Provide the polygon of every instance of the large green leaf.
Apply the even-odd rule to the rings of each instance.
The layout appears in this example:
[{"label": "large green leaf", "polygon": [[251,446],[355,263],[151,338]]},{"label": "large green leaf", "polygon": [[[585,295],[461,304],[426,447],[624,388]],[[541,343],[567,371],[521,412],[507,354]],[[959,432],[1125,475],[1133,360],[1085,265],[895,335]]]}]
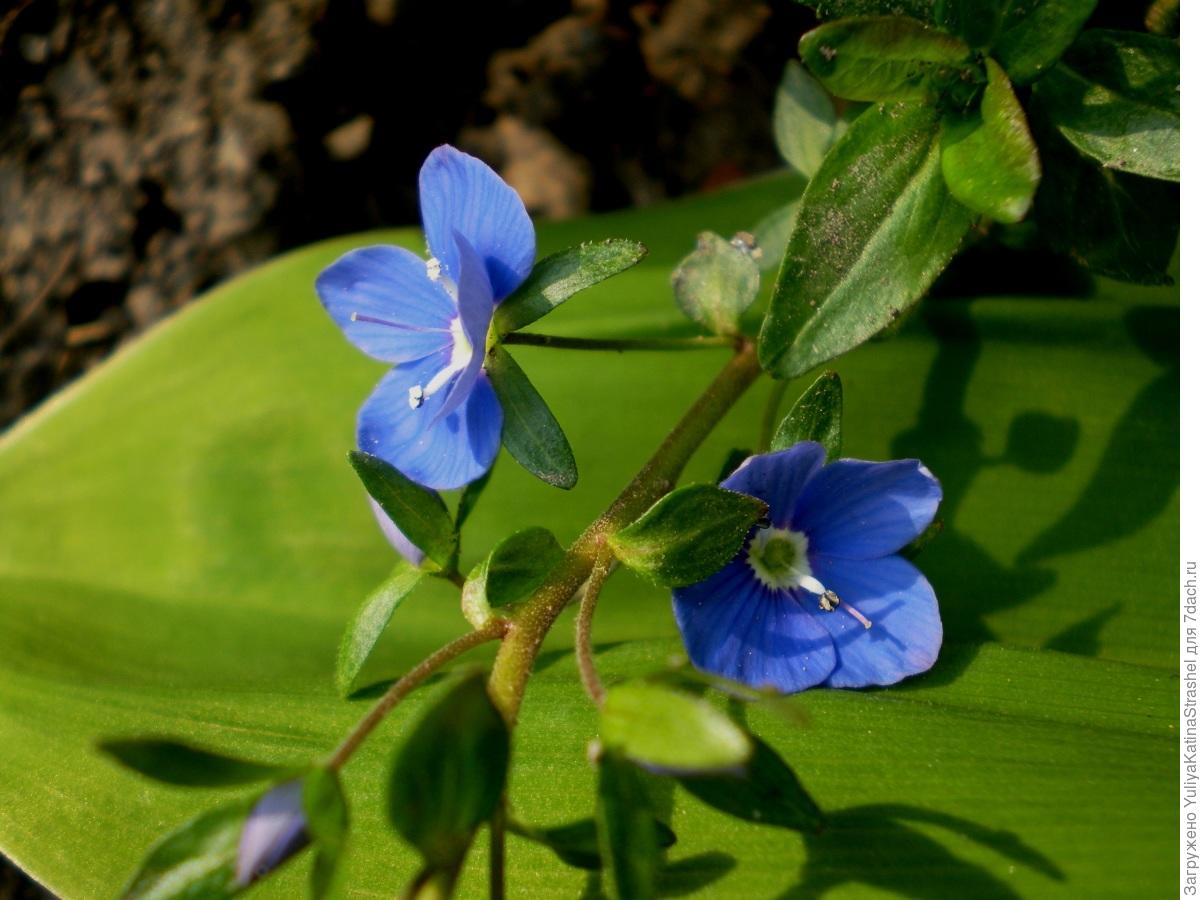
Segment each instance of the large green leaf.
[{"label": "large green leaf", "polygon": [[[706,884],[708,897],[933,895],[1055,898],[1170,895],[1175,889],[1176,637],[1173,622],[1178,538],[1178,325],[1174,293],[1104,283],[1088,302],[1031,297],[928,302],[894,340],[865,346],[837,364],[845,387],[844,452],[862,459],[919,455],[943,481],[946,530],[918,559],[941,598],[947,645],[930,675],[890,690],[804,694],[808,728],[752,710],[749,721],[792,767],[830,822],[817,838],[725,818],[680,790],[654,797],[657,815],[679,834],[660,883],[670,891]],[[287,256],[222,288],[151,333],[0,440],[0,849],[67,900],[114,896],[158,836],[206,810],[237,800],[246,788],[190,790],[155,785],[100,756],[93,742],[107,735],[163,734],[240,757],[287,764],[324,755],[373,700],[337,698],[330,679],[339,638],[354,609],[396,562],[345,459],[357,408],[383,369],[346,346],[311,293],[317,271],[352,245],[389,239],[417,249],[422,238],[412,231],[332,242]],[[576,444],[581,480],[571,496],[533,480],[505,456],[464,531],[464,565],[472,565],[514,528],[542,524],[566,541],[600,511],[722,363],[722,352],[609,356],[514,348]],[[798,179],[766,181],[683,204],[540,228],[544,252],[621,233],[650,247],[648,262],[554,312],[554,331],[575,336],[679,333],[668,275],[702,228],[732,234],[798,192]],[[597,719],[574,670],[569,621],[550,637],[519,726],[509,796],[521,821],[554,824],[593,814],[596,782],[584,756]],[[389,762],[434,688],[407,701],[343,772],[353,817],[338,883],[347,895],[397,895],[421,863],[388,827],[382,791]],[[599,671],[609,681],[650,673],[680,649],[665,594],[618,570],[605,591],[595,624]],[[395,674],[465,628],[450,584],[427,578],[403,605],[363,671],[363,684]],[[589,881],[537,843],[509,841],[512,897],[578,896]],[[730,448],[753,441],[770,384],[762,383],[719,428],[683,479],[710,480]],[[299,860],[253,890],[257,897],[302,897],[310,865]],[[486,848],[477,846],[463,875],[464,897],[485,894]]]}]

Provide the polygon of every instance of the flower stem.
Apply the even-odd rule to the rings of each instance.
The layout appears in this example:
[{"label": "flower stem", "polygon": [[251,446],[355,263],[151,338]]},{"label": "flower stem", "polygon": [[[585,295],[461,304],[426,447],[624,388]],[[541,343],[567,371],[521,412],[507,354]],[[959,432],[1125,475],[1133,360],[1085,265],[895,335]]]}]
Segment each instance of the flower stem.
[{"label": "flower stem", "polygon": [[681,338],[655,338],[599,339],[567,337],[525,332],[514,332],[504,336],[504,344],[546,347],[562,349],[619,351],[640,350],[662,351],[685,350],[698,350],[736,346],[740,339],[734,337],[718,336],[705,336]]},{"label": "flower stem", "polygon": [[514,725],[536,655],[550,627],[594,569],[597,561],[607,550],[607,537],[632,522],[672,488],[690,457],[721,419],[761,373],[753,342],[741,341],[734,356],[673,429],[645,465],[609,507],[571,546],[564,559],[514,617],[496,656],[489,685],[492,697],[510,725]]},{"label": "flower stem", "polygon": [[602,587],[608,576],[611,553],[605,549],[599,552],[583,594],[576,620],[575,647],[578,668],[583,687],[597,706],[601,706],[605,698],[605,690],[595,666],[591,637],[592,623],[596,606]]},{"label": "flower stem", "polygon": [[343,766],[374,729],[398,703],[439,668],[464,653],[487,642],[501,638],[505,633],[506,623],[497,621],[485,628],[465,634],[445,645],[424,659],[405,675],[398,679],[364,716],[331,755],[326,764],[328,768],[336,770]]}]

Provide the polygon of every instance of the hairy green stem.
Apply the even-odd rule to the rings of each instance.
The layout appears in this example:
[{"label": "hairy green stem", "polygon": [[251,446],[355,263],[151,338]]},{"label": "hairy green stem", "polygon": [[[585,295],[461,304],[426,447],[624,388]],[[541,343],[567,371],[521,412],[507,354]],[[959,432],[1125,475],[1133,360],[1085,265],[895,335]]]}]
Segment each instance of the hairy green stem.
[{"label": "hairy green stem", "polygon": [[546,347],[562,349],[624,351],[637,350],[666,351],[711,349],[736,346],[738,338],[719,336],[707,336],[680,338],[659,338],[599,339],[566,337],[524,332],[513,332],[504,336],[504,344]]},{"label": "hairy green stem", "polygon": [[598,559],[607,551],[607,537],[632,522],[672,488],[690,458],[720,420],[761,373],[754,343],[740,340],[736,354],[673,429],[646,464],[610,506],[571,546],[563,561],[513,618],[496,657],[489,684],[492,697],[510,725],[514,725],[536,655],[553,623],[592,572]]},{"label": "hairy green stem", "polygon": [[576,620],[575,649],[578,669],[583,687],[597,706],[602,706],[605,696],[605,689],[596,669],[593,653],[591,634],[593,617],[601,590],[608,576],[611,553],[605,549],[600,552],[586,585],[580,604]]},{"label": "hairy green stem", "polygon": [[331,755],[325,765],[329,768],[337,771],[351,757],[361,744],[394,707],[440,667],[475,647],[500,638],[504,635],[506,624],[498,620],[486,627],[463,635],[440,648],[419,663],[405,675],[398,679],[364,716]]},{"label": "hairy green stem", "polygon": [[775,432],[775,424],[782,401],[789,384],[787,380],[780,379],[774,383],[765,406],[758,445],[757,452],[762,453],[766,452],[769,448]]}]

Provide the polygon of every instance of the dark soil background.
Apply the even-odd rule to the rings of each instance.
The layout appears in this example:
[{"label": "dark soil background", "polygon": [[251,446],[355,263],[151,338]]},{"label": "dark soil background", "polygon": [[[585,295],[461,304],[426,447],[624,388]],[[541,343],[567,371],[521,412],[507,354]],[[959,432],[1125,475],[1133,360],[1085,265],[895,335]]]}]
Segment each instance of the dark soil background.
[{"label": "dark soil background", "polygon": [[812,13],[789,1],[679,0],[625,4],[597,0],[466,3],[389,0],[0,0],[0,429],[108,354],[113,348],[212,285],[283,250],[348,231],[417,223],[416,173],[427,152],[448,141],[484,158],[515,186],[535,215],[557,219],[709,189],[779,164],[769,133],[774,87]]}]

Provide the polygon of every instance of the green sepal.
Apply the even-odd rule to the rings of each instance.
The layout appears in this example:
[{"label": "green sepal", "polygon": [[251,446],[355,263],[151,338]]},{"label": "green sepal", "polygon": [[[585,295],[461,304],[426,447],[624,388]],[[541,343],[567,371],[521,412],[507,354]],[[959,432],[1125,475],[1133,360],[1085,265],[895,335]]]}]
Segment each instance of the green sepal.
[{"label": "green sepal", "polygon": [[495,344],[488,351],[485,364],[503,411],[502,440],[507,450],[521,466],[544,482],[563,489],[572,489],[578,481],[578,472],[570,444],[553,414],[518,364],[502,346]]},{"label": "green sepal", "polygon": [[310,878],[310,896],[315,900],[327,897],[336,875],[338,863],[342,854],[349,822],[349,815],[343,791],[337,773],[323,766],[312,770],[303,781],[302,801],[308,835],[315,848],[315,853]]},{"label": "green sepal", "polygon": [[1093,30],[1085,32],[1060,62],[1035,85],[1035,95],[1055,127],[1082,153],[1106,168],[1141,176],[1178,182],[1180,175],[1180,44],[1164,37],[1123,31]]},{"label": "green sepal", "polygon": [[917,102],[874,106],[861,114],[829,154],[805,192],[761,332],[758,355],[764,367],[778,378],[794,378],[862,343],[898,318],[923,295],[956,252],[975,215],[950,195],[940,170],[940,115],[935,107]]},{"label": "green sepal", "polygon": [[532,527],[517,532],[501,541],[469,574],[462,591],[462,606],[465,617],[476,630],[483,628],[494,620],[496,610],[504,610],[525,599],[537,589],[551,571],[565,557],[565,552],[552,533],[543,527]]},{"label": "green sepal", "polygon": [[657,895],[656,884],[661,858],[655,818],[638,769],[618,754],[605,752],[598,763],[597,819],[599,826],[599,842],[604,866],[617,900],[653,900]]},{"label": "green sepal", "polygon": [[739,318],[757,296],[760,284],[759,268],[749,250],[706,230],[698,236],[696,249],[683,259],[672,275],[672,285],[678,306],[690,318],[712,333],[720,335],[735,335],[739,333]]},{"label": "green sepal", "polygon": [[868,101],[918,100],[935,96],[948,86],[965,81],[982,80],[973,62],[970,48],[959,39],[913,19],[897,16],[844,18],[822,25],[805,34],[800,41],[799,54],[806,66],[833,95],[849,100]]},{"label": "green sepal", "polygon": [[725,771],[744,765],[752,752],[751,740],[743,729],[709,702],[693,693],[651,681],[641,680],[622,683],[609,690],[600,712],[600,739],[605,750],[617,752],[630,761],[654,773],[678,775]]},{"label": "green sepal", "polygon": [[486,675],[480,670],[472,670],[431,701],[395,758],[389,786],[389,819],[400,834],[422,854],[429,868],[456,870],[473,839],[477,828],[490,818],[500,800],[505,783],[509,756],[509,734],[507,725],[488,694]]},{"label": "green sepal", "polygon": [[236,873],[238,850],[244,824],[257,798],[246,798],[200,814],[166,835],[152,847],[121,894],[123,900],[191,900],[195,898],[219,898],[230,897],[237,893]]},{"label": "green sepal", "polygon": [[747,531],[767,512],[767,505],[757,498],[711,485],[699,484],[677,489],[661,499],[636,521],[607,539],[615,555],[626,565],[660,585],[675,587],[696,583],[721,569],[742,548]]},{"label": "green sepal", "polygon": [[1035,192],[1041,177],[1040,159],[1023,110],[1003,69],[993,59],[987,59],[988,80],[979,109],[946,126],[942,133],[941,150],[942,172],[950,192],[959,202],[976,212],[1003,223],[1015,223],[1024,218],[1032,205]]},{"label": "green sepal", "polygon": [[[505,825],[511,833],[540,844],[551,850],[565,865],[586,870],[599,870],[603,864],[599,841],[599,829],[595,819],[587,818],[556,826],[538,827],[522,824],[509,816]],[[660,850],[673,846],[678,838],[667,825],[655,820],[656,844]]]},{"label": "green sepal", "polygon": [[527,279],[496,309],[492,327],[497,337],[522,328],[541,318],[571,296],[633,266],[646,255],[646,248],[640,242],[624,239],[609,239],[593,243],[586,243],[554,254],[538,262]]},{"label": "green sepal", "polygon": [[832,461],[841,455],[843,391],[841,380],[836,372],[826,371],[813,382],[797,400],[778,426],[770,446],[771,451],[785,450],[802,441],[817,441],[825,447],[827,461]]},{"label": "green sepal", "polygon": [[438,494],[410,480],[389,463],[381,458],[359,450],[349,452],[349,460],[367,491],[404,535],[425,554],[432,563],[443,569],[447,568],[452,561],[457,548],[457,533],[446,507]]},{"label": "green sepal", "polygon": [[415,589],[426,573],[406,560],[400,560],[384,582],[368,595],[345,628],[339,645],[335,669],[335,686],[341,696],[350,695],[354,682],[402,601]]},{"label": "green sepal", "polygon": [[184,787],[220,787],[252,783],[279,778],[296,771],[296,767],[265,763],[237,758],[168,738],[145,737],[101,740],[97,746],[99,751],[140,774],[164,783]]}]

